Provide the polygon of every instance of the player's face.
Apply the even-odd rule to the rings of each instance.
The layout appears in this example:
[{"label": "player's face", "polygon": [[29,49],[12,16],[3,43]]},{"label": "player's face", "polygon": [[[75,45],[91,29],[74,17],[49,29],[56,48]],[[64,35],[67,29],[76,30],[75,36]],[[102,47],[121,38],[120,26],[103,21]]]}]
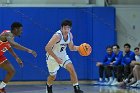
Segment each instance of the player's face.
[{"label": "player's face", "polygon": [[108,54],[111,54],[112,53],[112,49],[111,48],[107,48],[107,50],[106,50]]},{"label": "player's face", "polygon": [[124,49],[125,52],[129,52],[130,50],[131,49],[127,46],[125,46]]},{"label": "player's face", "polygon": [[65,26],[61,27],[61,28],[64,33],[66,33],[70,32],[71,28],[70,26]]},{"label": "player's face", "polygon": [[138,55],[140,54],[138,49],[134,50],[135,54]]},{"label": "player's face", "polygon": [[22,33],[22,27],[18,27],[20,28],[16,28],[14,29],[15,33],[16,36],[20,36]]},{"label": "player's face", "polygon": [[116,53],[118,52],[118,50],[117,46],[113,46],[113,52]]}]

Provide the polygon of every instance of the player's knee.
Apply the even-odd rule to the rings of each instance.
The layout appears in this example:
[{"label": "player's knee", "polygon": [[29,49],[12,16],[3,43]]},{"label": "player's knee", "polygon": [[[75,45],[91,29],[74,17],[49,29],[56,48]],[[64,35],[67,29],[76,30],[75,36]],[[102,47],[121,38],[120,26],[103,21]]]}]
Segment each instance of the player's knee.
[{"label": "player's knee", "polygon": [[55,80],[56,79],[56,75],[50,75],[49,78],[50,76],[51,80]]},{"label": "player's knee", "polygon": [[135,68],[133,68],[132,73],[135,74]]},{"label": "player's knee", "polygon": [[8,71],[8,73],[11,77],[12,76],[16,73],[15,69],[12,69]]},{"label": "player's knee", "polygon": [[135,70],[139,70],[140,68],[140,66],[138,65],[134,65],[136,66],[132,69]]},{"label": "player's knee", "polygon": [[70,71],[68,72],[72,74],[73,73],[75,73],[75,71],[73,67],[70,67],[66,70]]}]

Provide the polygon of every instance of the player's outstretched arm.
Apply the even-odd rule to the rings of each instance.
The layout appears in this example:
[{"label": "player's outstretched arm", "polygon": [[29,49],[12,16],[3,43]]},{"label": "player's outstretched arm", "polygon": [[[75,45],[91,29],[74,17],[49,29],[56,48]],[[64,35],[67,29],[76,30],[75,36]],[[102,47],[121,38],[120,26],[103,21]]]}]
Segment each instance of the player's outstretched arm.
[{"label": "player's outstretched arm", "polygon": [[21,67],[23,67],[23,62],[22,61],[17,55],[12,48],[9,48],[8,50],[16,60]]},{"label": "player's outstretched arm", "polygon": [[73,51],[78,51],[79,46],[75,46],[73,42],[73,37],[71,33],[70,34],[71,40],[69,44],[68,45],[70,50]]},{"label": "player's outstretched arm", "polygon": [[10,45],[17,49],[28,52],[29,53],[31,53],[35,58],[37,55],[37,53],[35,51],[25,47],[21,45],[14,41],[14,39],[9,35],[7,35],[6,37],[7,41],[11,44]]}]

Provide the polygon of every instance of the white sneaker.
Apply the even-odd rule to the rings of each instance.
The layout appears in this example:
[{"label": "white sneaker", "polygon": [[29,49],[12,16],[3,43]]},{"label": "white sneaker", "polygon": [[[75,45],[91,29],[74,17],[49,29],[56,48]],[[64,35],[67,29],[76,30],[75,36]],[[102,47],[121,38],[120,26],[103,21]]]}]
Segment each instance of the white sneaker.
[{"label": "white sneaker", "polygon": [[115,86],[119,85],[119,82],[117,80],[115,84],[114,83]]},{"label": "white sneaker", "polygon": [[118,82],[115,78],[114,81],[110,84],[113,85],[118,85]]},{"label": "white sneaker", "polygon": [[101,78],[99,78],[99,82],[102,82],[104,80]]},{"label": "white sneaker", "polygon": [[138,88],[136,87],[140,88],[140,83],[138,82],[135,83],[129,86],[134,87],[135,87]]},{"label": "white sneaker", "polygon": [[98,84],[100,85],[102,82],[103,84],[103,79],[101,78],[98,79],[100,80],[94,83],[95,84],[99,85]]},{"label": "white sneaker", "polygon": [[110,81],[105,84],[106,85],[111,85],[113,81],[113,78],[112,80],[108,80]]},{"label": "white sneaker", "polygon": [[109,81],[108,78],[105,78],[105,82],[108,82]]}]

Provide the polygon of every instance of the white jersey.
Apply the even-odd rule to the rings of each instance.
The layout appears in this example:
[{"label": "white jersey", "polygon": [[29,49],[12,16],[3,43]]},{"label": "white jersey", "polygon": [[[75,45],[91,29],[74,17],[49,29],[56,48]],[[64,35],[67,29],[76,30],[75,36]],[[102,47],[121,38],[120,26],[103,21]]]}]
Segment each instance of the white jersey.
[{"label": "white jersey", "polygon": [[140,55],[135,55],[135,58],[137,62],[140,62]]},{"label": "white jersey", "polygon": [[[71,40],[70,35],[70,31],[68,34],[68,39],[65,41],[61,31],[59,30],[55,33],[60,35],[60,41],[55,44],[52,48],[52,50],[56,56],[60,57],[61,58],[66,56],[67,55],[66,50],[67,46],[70,42]],[[49,57],[48,53],[47,56]]]}]

